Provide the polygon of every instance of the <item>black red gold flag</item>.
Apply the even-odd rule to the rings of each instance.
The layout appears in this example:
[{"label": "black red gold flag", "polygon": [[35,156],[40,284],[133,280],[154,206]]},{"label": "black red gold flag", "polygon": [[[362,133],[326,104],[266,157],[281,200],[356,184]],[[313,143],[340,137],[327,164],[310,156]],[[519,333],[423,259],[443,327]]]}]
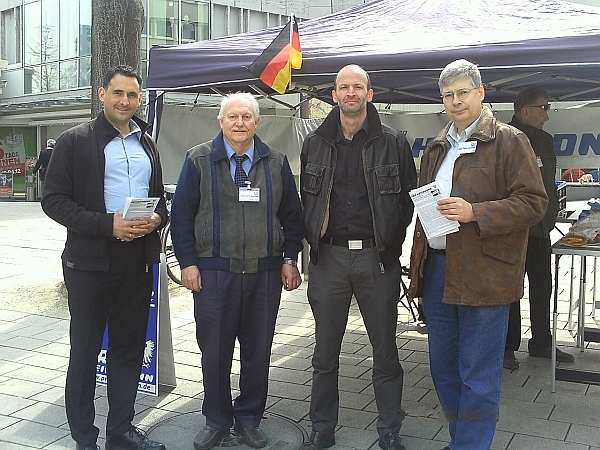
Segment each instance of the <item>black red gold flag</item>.
[{"label": "black red gold flag", "polygon": [[297,69],[301,68],[302,62],[302,56],[297,23],[293,18],[282,30],[272,42],[249,67],[250,72],[256,76],[266,84],[279,93],[284,94],[291,80],[291,68]]}]

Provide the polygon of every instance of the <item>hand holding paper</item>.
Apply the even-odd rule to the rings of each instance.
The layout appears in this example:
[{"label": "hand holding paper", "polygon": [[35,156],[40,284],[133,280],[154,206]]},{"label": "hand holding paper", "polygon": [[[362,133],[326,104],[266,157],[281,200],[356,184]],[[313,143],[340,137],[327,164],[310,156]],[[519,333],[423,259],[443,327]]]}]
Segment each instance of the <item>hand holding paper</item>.
[{"label": "hand holding paper", "polygon": [[443,199],[441,185],[437,180],[433,182],[410,191],[409,194],[412,200],[426,235],[428,239],[449,234],[458,231],[460,225],[457,220],[451,220],[438,209],[438,202]]}]

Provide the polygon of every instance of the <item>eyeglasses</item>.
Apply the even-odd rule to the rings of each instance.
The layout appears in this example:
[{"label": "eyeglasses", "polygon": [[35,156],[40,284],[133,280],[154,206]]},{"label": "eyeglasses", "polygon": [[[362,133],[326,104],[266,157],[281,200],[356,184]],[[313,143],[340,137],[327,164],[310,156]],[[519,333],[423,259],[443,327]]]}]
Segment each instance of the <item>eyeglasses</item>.
[{"label": "eyeglasses", "polygon": [[466,99],[469,94],[472,90],[479,89],[474,87],[475,88],[467,89],[461,89],[459,90],[455,93],[451,92],[447,92],[442,94],[441,97],[443,100],[443,102],[452,102],[455,96],[461,101]]},{"label": "eyeglasses", "polygon": [[551,107],[551,105],[549,104],[546,104],[542,105],[531,105],[526,107],[529,108],[540,108],[544,111],[548,111]]}]

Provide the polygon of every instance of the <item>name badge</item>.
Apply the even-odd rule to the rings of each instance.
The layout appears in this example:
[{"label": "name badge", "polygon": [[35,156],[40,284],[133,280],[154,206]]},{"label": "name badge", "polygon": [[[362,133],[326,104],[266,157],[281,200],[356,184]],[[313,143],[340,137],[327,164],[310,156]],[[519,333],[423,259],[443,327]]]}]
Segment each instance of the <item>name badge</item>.
[{"label": "name badge", "polygon": [[463,142],[458,144],[458,155],[473,153],[476,151],[477,143],[477,141],[466,141],[468,142]]},{"label": "name badge", "polygon": [[537,159],[538,167],[543,167],[543,165],[542,160],[540,156],[537,156]]},{"label": "name badge", "polygon": [[260,188],[247,188],[243,187],[239,189],[239,202],[260,202]]}]

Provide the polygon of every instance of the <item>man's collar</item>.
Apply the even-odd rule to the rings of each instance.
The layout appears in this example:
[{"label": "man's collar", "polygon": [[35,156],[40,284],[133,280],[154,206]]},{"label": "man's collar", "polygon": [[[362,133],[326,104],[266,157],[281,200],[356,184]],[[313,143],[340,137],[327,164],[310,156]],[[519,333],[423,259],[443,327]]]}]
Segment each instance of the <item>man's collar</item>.
[{"label": "man's collar", "polygon": [[[232,146],[231,146],[223,136],[223,140],[228,160],[229,158],[230,160],[234,153],[236,153]],[[251,163],[252,163],[254,159],[254,155],[255,143],[253,138],[251,145],[250,146],[245,153],[248,157]]]},{"label": "man's collar", "polygon": [[462,142],[467,141],[476,129],[478,125],[481,120],[483,112],[483,108],[480,115],[480,116],[459,135],[458,135],[455,123],[452,123],[448,131],[447,136],[451,143]]}]

